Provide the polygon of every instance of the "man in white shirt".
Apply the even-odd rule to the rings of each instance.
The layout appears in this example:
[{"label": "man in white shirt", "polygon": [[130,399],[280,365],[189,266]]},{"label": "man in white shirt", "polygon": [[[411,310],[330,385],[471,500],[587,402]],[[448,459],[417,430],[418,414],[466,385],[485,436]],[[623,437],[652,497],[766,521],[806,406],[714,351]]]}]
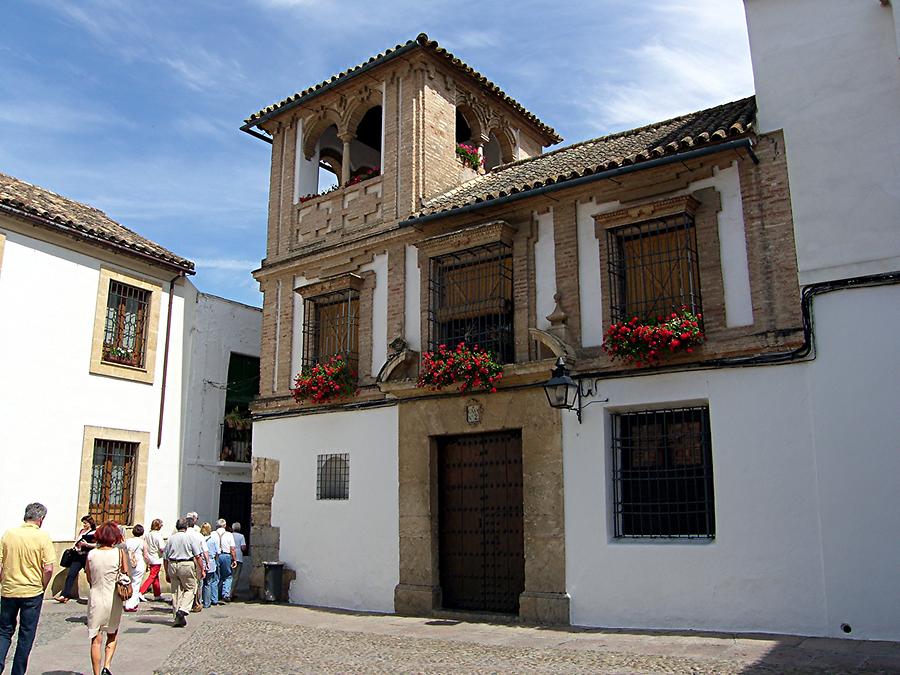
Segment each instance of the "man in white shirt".
[{"label": "man in white shirt", "polygon": [[[202,552],[201,559],[205,570],[206,568],[206,562],[210,559],[209,548],[204,537],[200,534],[200,527],[197,523],[199,515],[195,512],[188,512],[185,517],[187,528],[186,532],[193,541],[195,541]],[[198,583],[196,589],[192,612],[200,612],[202,609],[202,587],[199,576],[197,579]]]},{"label": "man in white shirt", "polygon": [[233,535],[226,530],[227,521],[223,519],[218,519],[216,534],[219,545],[218,563],[219,575],[220,602],[227,602],[231,600],[231,593],[233,581],[233,571],[237,566],[237,561],[235,541]]},{"label": "man in white shirt", "polygon": [[247,546],[245,538],[241,531],[241,524],[235,521],[232,525],[232,535],[234,539],[235,545],[236,560],[237,564],[234,570],[231,597],[236,598],[239,581],[243,564],[244,556],[247,551]]},{"label": "man in white shirt", "polygon": [[186,617],[191,609],[196,592],[197,580],[201,580],[205,574],[201,556],[202,550],[194,537],[189,534],[187,519],[179,519],[176,523],[176,533],[170,537],[164,550],[164,555],[167,575],[172,582],[174,590],[173,606],[175,627],[186,627]]}]

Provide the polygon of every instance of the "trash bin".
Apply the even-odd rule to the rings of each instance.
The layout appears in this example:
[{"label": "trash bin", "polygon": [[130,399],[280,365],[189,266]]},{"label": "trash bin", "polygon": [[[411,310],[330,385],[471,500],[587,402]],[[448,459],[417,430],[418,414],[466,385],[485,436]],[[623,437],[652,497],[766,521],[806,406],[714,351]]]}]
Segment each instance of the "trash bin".
[{"label": "trash bin", "polygon": [[282,596],[283,580],[284,562],[271,561],[269,562],[263,562],[265,572],[264,599],[265,602],[280,602],[283,600]]}]

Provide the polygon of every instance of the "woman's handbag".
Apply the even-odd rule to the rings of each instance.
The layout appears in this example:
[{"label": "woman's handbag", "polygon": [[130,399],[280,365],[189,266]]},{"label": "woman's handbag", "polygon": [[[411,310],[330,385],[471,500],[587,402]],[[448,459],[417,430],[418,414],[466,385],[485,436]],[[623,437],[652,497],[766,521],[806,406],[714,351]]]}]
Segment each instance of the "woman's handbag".
[{"label": "woman's handbag", "polygon": [[120,559],[119,572],[115,587],[116,593],[123,602],[129,600],[133,594],[132,580],[126,569],[125,557],[125,553],[123,549],[119,549],[119,555]]},{"label": "woman's handbag", "polygon": [[60,561],[60,566],[66,568],[70,567],[75,560],[77,553],[74,548],[68,548],[63,551]]}]

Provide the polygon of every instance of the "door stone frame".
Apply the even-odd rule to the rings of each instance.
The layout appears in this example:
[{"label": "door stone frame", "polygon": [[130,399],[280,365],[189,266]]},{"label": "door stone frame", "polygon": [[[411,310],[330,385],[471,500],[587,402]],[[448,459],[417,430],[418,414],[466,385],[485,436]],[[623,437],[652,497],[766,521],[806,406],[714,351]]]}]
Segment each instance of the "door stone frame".
[{"label": "door stone frame", "polygon": [[[395,589],[395,611],[402,614],[431,615],[441,608],[438,541],[437,476],[437,437],[519,429],[522,437],[522,452],[525,564],[525,590],[520,596],[519,616],[522,621],[551,624],[569,624],[569,597],[566,591],[562,433],[560,412],[549,407],[542,389],[536,388],[465,397],[444,396],[401,402],[399,413],[399,484],[400,582]],[[467,419],[467,406],[482,406],[481,421],[474,427]]]}]

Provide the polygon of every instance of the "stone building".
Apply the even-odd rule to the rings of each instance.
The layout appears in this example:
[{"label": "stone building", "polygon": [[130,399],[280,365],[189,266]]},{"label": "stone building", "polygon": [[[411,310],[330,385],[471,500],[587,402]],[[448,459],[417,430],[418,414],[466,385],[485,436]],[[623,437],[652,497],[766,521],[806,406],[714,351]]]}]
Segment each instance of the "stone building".
[{"label": "stone building", "polygon": [[[849,389],[865,386],[872,369],[835,342],[845,310],[817,311],[813,345],[812,297],[835,289],[888,283],[870,276],[832,287],[801,287],[795,216],[790,137],[757,107],[792,94],[747,98],[658,123],[544,152],[560,140],[555,131],[424,34],[251,116],[242,129],[273,144],[266,257],[256,275],[264,295],[260,396],[254,408],[253,530],[258,560],[280,558],[288,565],[291,602],[422,615],[457,610],[514,614],[527,621],[627,627],[766,631],[896,638],[897,610],[881,604],[874,613],[835,586],[860,584],[845,552],[823,545],[833,523],[820,521],[845,495],[836,485],[840,445],[817,436],[820,425],[858,415],[874,428],[874,413],[851,407],[831,389],[837,376]],[[504,367],[497,391],[417,388],[424,353],[461,344],[489,350]],[[350,364],[357,393],[324,403],[293,400],[294,377],[337,355]],[[884,526],[883,471],[897,462],[884,448],[891,435],[869,430],[878,466],[860,474],[853,487],[868,532]],[[661,340],[647,367],[616,358],[603,348],[611,327],[633,329]],[[900,554],[891,544],[862,585],[887,582]],[[754,57],[791,28],[787,23],[753,42]],[[673,339],[655,331],[673,315],[680,325]],[[692,338],[690,321],[703,329],[702,345]],[[871,337],[871,350],[884,349],[882,337]],[[564,390],[544,388],[552,374]],[[259,589],[263,572],[257,568],[250,583]],[[882,386],[882,394],[896,405],[896,392]],[[881,286],[859,294],[895,293]],[[882,320],[898,326],[896,310]],[[838,571],[823,581],[822,566]]]}]

